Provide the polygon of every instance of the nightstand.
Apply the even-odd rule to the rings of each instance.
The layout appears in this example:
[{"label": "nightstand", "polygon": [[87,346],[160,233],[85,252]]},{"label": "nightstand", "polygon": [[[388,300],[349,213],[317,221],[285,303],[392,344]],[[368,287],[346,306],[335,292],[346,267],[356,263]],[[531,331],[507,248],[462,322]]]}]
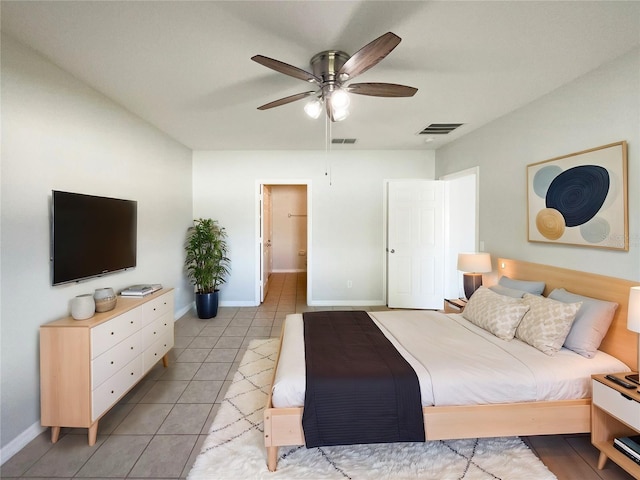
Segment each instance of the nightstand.
[{"label": "nightstand", "polygon": [[[603,469],[608,458],[613,461],[635,478],[640,478],[640,464],[638,464],[616,449],[613,445],[614,438],[640,434],[640,400],[639,385],[632,389],[627,389],[613,382],[606,379],[604,374],[592,376],[592,389],[593,387],[591,414],[591,442],[600,452],[598,463],[598,469]],[[615,376],[623,379],[628,372],[615,374]]]},{"label": "nightstand", "polygon": [[455,299],[444,299],[444,313],[462,313],[467,303],[466,299],[459,298]]}]

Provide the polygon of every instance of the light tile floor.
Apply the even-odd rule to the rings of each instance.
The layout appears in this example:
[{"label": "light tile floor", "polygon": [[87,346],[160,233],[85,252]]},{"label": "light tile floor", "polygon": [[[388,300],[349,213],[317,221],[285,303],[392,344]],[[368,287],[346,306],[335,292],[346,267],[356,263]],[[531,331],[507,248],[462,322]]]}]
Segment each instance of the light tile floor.
[{"label": "light tile floor", "polygon": [[146,377],[100,420],[96,446],[87,446],[87,430],[63,428],[58,442],[52,445],[48,429],[0,467],[0,478],[171,478],[185,478],[198,453],[221,401],[249,342],[255,338],[278,337],[286,314],[311,310],[306,304],[306,274],[280,273],[271,275],[268,294],[261,307],[221,308],[215,318],[201,321],[194,312],[186,314],[175,322],[175,345],[169,355],[171,364],[165,369],[160,361]]},{"label": "light tile floor", "polygon": [[[186,314],[175,322],[175,347],[170,353],[170,366],[164,369],[161,362],[100,421],[97,444],[92,447],[87,446],[87,429],[63,429],[58,443],[51,444],[49,430],[40,435],[0,467],[0,478],[65,478],[118,479],[133,478],[174,479],[185,478],[197,456],[213,419],[249,342],[255,338],[278,337],[286,314],[314,310],[306,305],[306,274],[280,274],[271,275],[269,293],[261,307],[221,308],[216,318],[207,320],[198,319],[194,312]],[[590,444],[588,435],[524,437],[525,441],[539,454],[560,480],[613,479],[631,478],[611,461],[605,470],[596,470],[597,451]],[[387,307],[356,307],[365,310],[383,310]],[[325,310],[331,307],[316,308]]]}]

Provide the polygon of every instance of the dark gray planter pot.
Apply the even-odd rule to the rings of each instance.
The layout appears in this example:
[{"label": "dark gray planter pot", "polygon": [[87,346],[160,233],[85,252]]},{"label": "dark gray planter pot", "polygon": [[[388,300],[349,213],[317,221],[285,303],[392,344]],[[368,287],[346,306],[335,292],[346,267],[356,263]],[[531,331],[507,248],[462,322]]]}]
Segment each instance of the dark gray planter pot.
[{"label": "dark gray planter pot", "polygon": [[218,309],[219,290],[213,291],[215,292],[202,294],[197,292],[195,296],[196,303],[196,307],[198,318],[203,319],[207,319],[211,318],[216,317]]}]

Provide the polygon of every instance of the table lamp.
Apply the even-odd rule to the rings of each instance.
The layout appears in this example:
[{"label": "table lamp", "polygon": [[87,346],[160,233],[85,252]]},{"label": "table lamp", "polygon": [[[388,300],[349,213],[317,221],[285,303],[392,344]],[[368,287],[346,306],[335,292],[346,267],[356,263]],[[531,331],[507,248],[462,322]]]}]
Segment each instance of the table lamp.
[{"label": "table lamp", "polygon": [[[627,326],[628,330],[638,333],[640,333],[640,286],[635,286],[630,288],[627,316]],[[638,374],[626,376],[627,378],[640,384]],[[640,339],[639,337],[638,354],[638,368],[640,368]]]},{"label": "table lamp", "polygon": [[463,272],[463,285],[466,298],[469,299],[474,292],[482,285],[482,273],[487,273],[492,271],[491,258],[489,253],[480,252],[478,253],[459,253],[458,258],[457,269]]}]

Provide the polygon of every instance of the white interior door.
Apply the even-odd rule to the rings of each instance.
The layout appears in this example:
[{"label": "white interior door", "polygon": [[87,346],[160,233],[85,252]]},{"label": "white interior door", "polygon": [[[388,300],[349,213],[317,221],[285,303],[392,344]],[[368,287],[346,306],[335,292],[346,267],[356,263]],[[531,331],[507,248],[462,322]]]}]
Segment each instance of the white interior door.
[{"label": "white interior door", "polygon": [[268,293],[269,279],[272,269],[272,246],[271,241],[272,237],[271,196],[271,191],[269,186],[263,185],[261,195],[261,233],[260,237],[261,251],[261,292],[260,292],[262,303]]},{"label": "white interior door", "polygon": [[388,238],[387,242],[388,282],[388,306],[392,308],[411,308],[434,309],[442,308],[443,300],[445,217],[444,182],[438,181],[391,181],[388,185]]}]

